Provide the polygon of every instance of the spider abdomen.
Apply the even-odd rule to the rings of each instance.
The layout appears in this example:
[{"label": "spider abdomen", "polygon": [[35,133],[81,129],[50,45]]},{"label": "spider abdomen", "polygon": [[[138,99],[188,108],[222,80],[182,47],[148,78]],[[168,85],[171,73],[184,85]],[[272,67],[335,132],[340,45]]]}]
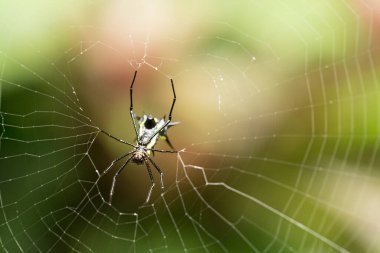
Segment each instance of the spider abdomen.
[{"label": "spider abdomen", "polygon": [[[144,146],[148,148],[153,148],[157,141],[158,136],[157,131],[162,128],[165,124],[165,120],[163,119],[159,120],[158,118],[155,118],[150,115],[144,115],[140,118],[139,122],[140,128],[139,126],[138,137],[138,144]],[[154,124],[151,122],[150,121],[154,121]]]}]

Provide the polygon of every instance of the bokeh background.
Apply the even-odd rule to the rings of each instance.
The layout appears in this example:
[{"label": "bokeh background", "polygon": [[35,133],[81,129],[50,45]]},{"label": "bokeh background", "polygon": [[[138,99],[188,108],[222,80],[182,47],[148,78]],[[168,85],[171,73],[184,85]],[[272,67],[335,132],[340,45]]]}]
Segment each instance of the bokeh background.
[{"label": "bokeh background", "polygon": [[[379,252],[380,222],[379,126],[380,4],[376,0],[328,1],[194,1],[5,1],[0,1],[0,102],[1,127],[0,150],[0,249],[5,252],[322,252]],[[129,151],[129,147],[116,142],[98,131],[102,129],[133,143],[135,138],[129,114],[129,87],[135,70],[138,71],[134,94],[134,105],[137,116],[147,113],[160,117],[168,115],[172,98],[170,78],[174,80],[178,98],[172,120],[182,122],[169,130],[169,138],[180,154],[155,154],[154,159],[165,173],[165,189],[161,195],[158,174],[154,171],[156,185],[150,203],[143,205],[149,188],[149,179],[145,168],[130,164],[118,179],[112,205],[107,204],[112,178],[120,163],[108,174],[100,176],[113,159]],[[169,149],[165,142],[159,141],[156,148]]]}]

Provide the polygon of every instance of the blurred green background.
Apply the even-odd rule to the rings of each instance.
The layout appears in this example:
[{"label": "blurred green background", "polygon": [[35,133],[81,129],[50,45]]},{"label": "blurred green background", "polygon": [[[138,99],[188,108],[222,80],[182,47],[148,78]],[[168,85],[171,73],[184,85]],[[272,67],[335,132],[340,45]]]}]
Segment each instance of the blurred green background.
[{"label": "blurred green background", "polygon": [[[379,252],[380,223],[379,140],[380,8],[379,2],[368,0],[336,1],[181,1],[6,1],[0,1],[0,110],[1,114],[0,163],[0,247],[3,252],[329,252]],[[133,143],[135,138],[129,114],[129,87],[135,70],[138,70],[134,95],[135,114],[149,113],[159,117],[168,116],[172,98],[170,78],[174,79],[178,99],[172,119],[182,123],[170,129],[169,136],[179,155],[156,154],[154,159],[165,173],[165,190],[161,196],[158,174],[154,172],[156,183],[149,206],[143,204],[150,186],[146,168],[130,164],[118,179],[112,205],[107,204],[112,178],[119,164],[103,178],[98,175],[117,157],[129,151],[129,147],[118,143],[99,132],[100,128]],[[162,140],[156,148],[169,149]]]}]

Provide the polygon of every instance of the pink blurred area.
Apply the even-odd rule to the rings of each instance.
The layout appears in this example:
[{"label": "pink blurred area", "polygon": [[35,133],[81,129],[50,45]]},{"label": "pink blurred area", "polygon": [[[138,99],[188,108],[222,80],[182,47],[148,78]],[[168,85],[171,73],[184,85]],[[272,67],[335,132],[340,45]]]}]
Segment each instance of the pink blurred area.
[{"label": "pink blurred area", "polygon": [[359,11],[357,12],[361,15],[359,16],[368,24],[364,27],[369,27],[370,31],[369,32],[373,34],[373,37],[374,43],[379,43],[380,39],[380,1],[376,0],[355,0],[354,5],[353,3],[354,9],[354,11]]}]

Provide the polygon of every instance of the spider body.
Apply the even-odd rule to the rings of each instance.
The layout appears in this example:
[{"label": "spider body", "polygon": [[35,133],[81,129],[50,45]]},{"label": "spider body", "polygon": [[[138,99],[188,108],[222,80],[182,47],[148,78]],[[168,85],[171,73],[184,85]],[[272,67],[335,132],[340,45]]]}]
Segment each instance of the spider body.
[{"label": "spider body", "polygon": [[[145,165],[147,169],[151,182],[151,186],[145,203],[149,202],[150,196],[155,185],[149,162],[151,163],[160,175],[162,189],[164,188],[163,183],[163,173],[156,163],[152,159],[150,156],[151,152],[154,156],[154,152],[167,153],[177,153],[177,151],[171,150],[158,150],[154,148],[159,138],[165,140],[169,146],[173,149],[173,147],[168,138],[167,133],[168,129],[173,126],[178,124],[180,122],[171,122],[172,114],[176,99],[176,97],[173,80],[170,78],[171,82],[173,94],[173,100],[167,121],[164,117],[160,119],[156,118],[151,115],[144,114],[142,117],[136,117],[133,111],[133,87],[137,72],[136,70],[130,87],[130,113],[136,136],[137,141],[136,146],[130,143],[114,136],[103,130],[99,129],[102,133],[115,140],[133,147],[133,150],[113,160],[109,167],[102,173],[102,176],[106,174],[113,166],[117,162],[127,157],[127,159],[114,176],[110,193],[109,202],[111,204],[117,177],[124,169],[130,161],[138,165]],[[138,124],[138,128],[136,124],[136,118]]]},{"label": "spider body", "polygon": [[145,160],[146,160],[146,156],[149,155],[145,150],[143,146],[140,146],[134,153],[132,156],[132,162],[133,162],[138,165],[140,165],[144,164]]}]

